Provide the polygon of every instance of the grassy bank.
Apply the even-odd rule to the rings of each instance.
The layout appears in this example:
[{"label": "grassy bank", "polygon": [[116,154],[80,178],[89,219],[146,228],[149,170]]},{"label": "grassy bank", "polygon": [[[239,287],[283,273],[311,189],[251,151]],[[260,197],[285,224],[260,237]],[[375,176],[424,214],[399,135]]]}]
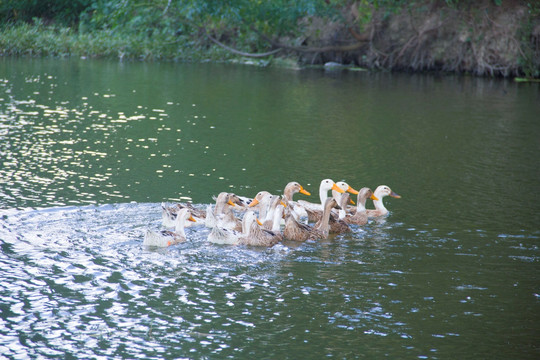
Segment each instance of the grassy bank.
[{"label": "grassy bank", "polygon": [[185,37],[158,35],[149,36],[139,33],[102,30],[82,33],[69,27],[54,25],[20,23],[0,28],[0,55],[5,56],[41,56],[62,57],[107,58],[125,60],[158,61],[221,61],[228,60],[234,57],[231,53],[217,46],[209,46]]},{"label": "grassy bank", "polygon": [[290,2],[234,0],[229,3],[195,0],[188,1],[154,0],[128,2],[117,0],[84,0],[84,11],[67,16],[60,5],[54,18],[14,19],[19,12],[8,12],[0,26],[0,56],[68,56],[148,61],[180,61],[247,62],[261,65],[282,64],[289,66],[322,65],[328,62],[336,62],[355,67],[413,72],[434,71],[490,76],[539,78],[540,74],[540,4],[536,2],[511,0],[500,1],[482,0],[473,3],[459,0],[426,0],[411,2],[404,1],[370,0],[347,2],[319,0],[301,0]]}]

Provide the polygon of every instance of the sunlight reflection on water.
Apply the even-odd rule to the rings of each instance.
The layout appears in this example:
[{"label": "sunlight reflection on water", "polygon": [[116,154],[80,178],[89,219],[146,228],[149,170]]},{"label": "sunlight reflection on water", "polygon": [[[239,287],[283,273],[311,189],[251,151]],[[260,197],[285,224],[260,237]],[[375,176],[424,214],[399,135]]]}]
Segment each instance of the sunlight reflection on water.
[{"label": "sunlight reflection on water", "polygon": [[[219,357],[224,358],[299,358],[308,353],[341,358],[468,357],[473,343],[482,357],[536,357],[538,324],[530,319],[538,307],[538,206],[535,198],[537,149],[537,107],[528,103],[536,91],[506,82],[387,74],[345,74],[329,76],[315,71],[294,72],[185,64],[159,65],[45,61],[49,71],[20,59],[0,65],[6,74],[0,81],[0,138],[0,196],[0,324],[0,353],[8,357],[139,358]],[[386,201],[391,214],[349,234],[301,244],[286,242],[269,249],[209,245],[207,228],[187,228],[188,242],[164,249],[142,247],[145,229],[161,229],[160,201],[193,201],[203,208],[221,190],[251,196],[262,189],[281,194],[285,183],[295,179],[316,195],[319,179],[333,175],[354,185],[387,183],[403,197]],[[77,78],[66,76],[63,66],[75,71]],[[509,214],[508,209],[519,209],[522,215]]]},{"label": "sunlight reflection on water", "polygon": [[[443,322],[442,328],[433,333],[434,337],[446,338],[460,336],[454,320],[436,315],[441,301],[454,316],[485,316],[486,309],[475,304],[497,292],[488,283],[467,280],[467,276],[451,268],[440,273],[443,279],[452,274],[457,278],[450,287],[418,288],[416,278],[428,278],[430,270],[415,268],[423,257],[438,257],[429,253],[430,248],[453,252],[457,257],[471,249],[448,237],[434,243],[426,240],[434,234],[418,234],[417,243],[395,237],[397,229],[407,227],[389,220],[372,222],[363,231],[299,245],[286,243],[268,249],[216,246],[205,242],[209,230],[198,226],[186,229],[188,242],[162,250],[141,247],[144,230],[149,227],[160,227],[160,204],[132,204],[3,211],[0,235],[3,250],[1,259],[4,282],[0,290],[11,299],[3,303],[9,313],[2,320],[7,332],[0,344],[5,354],[54,354],[64,348],[79,356],[118,354],[164,356],[173,354],[171,346],[211,354],[250,351],[251,346],[243,347],[234,338],[255,329],[259,332],[272,331],[280,342],[285,335],[307,340],[316,347],[317,327],[338,333],[345,347],[353,343],[359,330],[364,336],[389,337],[396,343],[418,337],[417,322],[431,324],[430,317]],[[428,253],[406,257],[417,246],[425,246]],[[140,347],[147,342],[155,344],[152,351]],[[26,345],[12,346],[24,336]],[[311,330],[302,334],[298,326]],[[270,353],[280,354],[279,346]],[[26,333],[41,334],[27,338]],[[90,352],[89,345],[98,347]]]}]

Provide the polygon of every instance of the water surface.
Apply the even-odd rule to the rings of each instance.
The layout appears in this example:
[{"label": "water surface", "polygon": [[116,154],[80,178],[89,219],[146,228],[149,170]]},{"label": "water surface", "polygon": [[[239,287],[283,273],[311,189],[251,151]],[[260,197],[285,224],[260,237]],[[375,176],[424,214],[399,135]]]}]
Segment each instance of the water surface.
[{"label": "water surface", "polygon": [[[462,77],[286,70],[210,64],[148,64],[93,61],[2,59],[0,63],[0,258],[0,352],[8,357],[121,358],[296,358],[301,357],[372,358],[539,358],[539,179],[540,91],[538,84],[516,84],[508,81]],[[297,180],[316,196],[319,181],[325,178],[345,180],[354,188],[387,184],[403,198],[385,200],[391,214],[349,234],[304,244],[284,243],[269,249],[208,245],[206,228],[187,229],[188,242],[165,249],[142,248],[143,231],[160,228],[160,202],[191,201],[203,208],[221,190],[251,196],[262,189],[280,194],[288,181]]]}]

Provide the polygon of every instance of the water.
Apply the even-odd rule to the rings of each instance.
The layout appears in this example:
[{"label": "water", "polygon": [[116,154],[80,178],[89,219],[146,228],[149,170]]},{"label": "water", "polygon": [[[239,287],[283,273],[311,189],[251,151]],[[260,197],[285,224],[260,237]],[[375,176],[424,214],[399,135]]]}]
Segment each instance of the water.
[{"label": "water", "polygon": [[[507,81],[461,77],[275,70],[226,65],[116,63],[99,61],[2,59],[0,63],[0,332],[0,353],[7,358],[364,358],[537,358],[540,354],[539,212],[538,177],[540,90],[538,84],[517,84]],[[142,248],[143,231],[160,228],[160,203],[190,200],[202,207],[222,190],[250,196],[263,189],[280,194],[288,181],[297,180],[315,196],[320,179],[345,180],[354,187],[388,185],[403,198],[384,200],[391,214],[347,235],[331,236],[328,240],[298,244],[287,242],[268,249],[208,245],[206,228],[188,228],[186,243],[163,249]]]}]

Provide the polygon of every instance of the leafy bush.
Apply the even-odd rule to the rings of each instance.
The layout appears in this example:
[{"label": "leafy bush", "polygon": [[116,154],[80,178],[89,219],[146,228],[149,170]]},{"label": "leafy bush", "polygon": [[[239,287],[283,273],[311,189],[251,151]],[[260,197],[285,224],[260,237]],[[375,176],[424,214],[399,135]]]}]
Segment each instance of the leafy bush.
[{"label": "leafy bush", "polygon": [[0,21],[4,22],[15,22],[19,21],[28,22],[35,18],[39,18],[47,20],[51,20],[66,25],[72,24],[78,22],[80,15],[94,3],[94,0],[0,0]]}]

